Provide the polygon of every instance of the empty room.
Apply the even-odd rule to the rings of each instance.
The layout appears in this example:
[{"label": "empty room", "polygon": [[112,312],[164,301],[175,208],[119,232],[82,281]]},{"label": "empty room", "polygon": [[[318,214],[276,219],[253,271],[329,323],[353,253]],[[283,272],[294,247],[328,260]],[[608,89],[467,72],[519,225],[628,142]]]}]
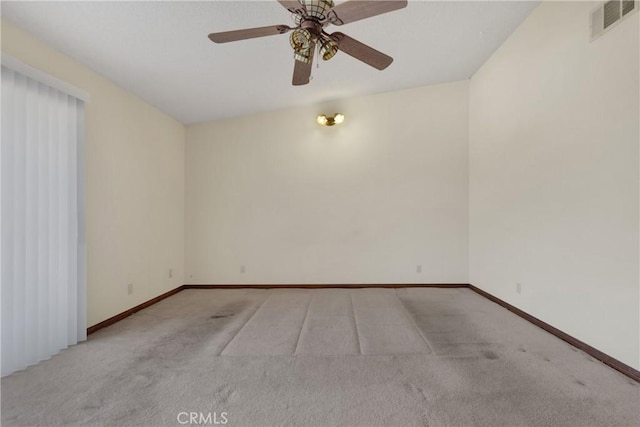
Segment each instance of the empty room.
[{"label": "empty room", "polygon": [[575,1],[268,0],[253,1],[1,1],[1,76],[1,424],[5,426],[615,426],[640,426],[640,1]]}]

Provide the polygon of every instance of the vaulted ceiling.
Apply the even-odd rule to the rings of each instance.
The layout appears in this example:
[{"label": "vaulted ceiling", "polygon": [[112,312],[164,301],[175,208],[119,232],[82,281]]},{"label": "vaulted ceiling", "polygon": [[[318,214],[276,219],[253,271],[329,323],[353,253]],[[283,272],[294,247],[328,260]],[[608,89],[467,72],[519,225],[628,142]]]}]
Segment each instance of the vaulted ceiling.
[{"label": "vaulted ceiling", "polygon": [[224,44],[214,44],[207,37],[208,33],[278,24],[293,25],[290,13],[274,0],[264,1],[226,1],[28,2],[2,1],[2,17],[186,124],[387,91],[460,80],[470,78],[537,5],[538,1],[410,1],[407,8],[361,21],[326,28],[327,32],[341,31],[393,57],[395,61],[385,71],[379,71],[342,53],[330,60],[313,66],[312,82],[305,86],[292,87],[293,54],[286,34]]}]

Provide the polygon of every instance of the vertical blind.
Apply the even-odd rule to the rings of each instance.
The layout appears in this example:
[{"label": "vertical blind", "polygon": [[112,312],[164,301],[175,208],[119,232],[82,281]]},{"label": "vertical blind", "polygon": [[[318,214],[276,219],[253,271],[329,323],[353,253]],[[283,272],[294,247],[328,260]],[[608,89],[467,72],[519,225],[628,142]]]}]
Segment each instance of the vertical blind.
[{"label": "vertical blind", "polygon": [[84,134],[84,101],[6,66],[3,57],[1,94],[2,98],[1,122],[2,126],[1,155],[1,207],[0,211],[1,233],[1,374],[4,376],[48,358],[69,346],[86,339],[86,244],[84,230],[83,146]]}]

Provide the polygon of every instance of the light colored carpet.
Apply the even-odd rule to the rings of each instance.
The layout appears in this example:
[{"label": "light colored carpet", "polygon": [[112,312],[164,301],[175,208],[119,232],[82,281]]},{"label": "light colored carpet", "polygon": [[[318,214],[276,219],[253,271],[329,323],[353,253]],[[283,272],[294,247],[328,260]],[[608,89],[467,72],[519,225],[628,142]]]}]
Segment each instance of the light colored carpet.
[{"label": "light colored carpet", "polygon": [[468,289],[407,289],[229,290],[186,290],[91,336],[87,342],[68,349],[49,360],[2,379],[2,426],[94,425],[99,426],[132,425],[149,426],[179,425],[178,413],[193,412],[220,416],[225,411],[228,426],[308,425],[482,426],[640,426],[640,387],[636,383]]}]

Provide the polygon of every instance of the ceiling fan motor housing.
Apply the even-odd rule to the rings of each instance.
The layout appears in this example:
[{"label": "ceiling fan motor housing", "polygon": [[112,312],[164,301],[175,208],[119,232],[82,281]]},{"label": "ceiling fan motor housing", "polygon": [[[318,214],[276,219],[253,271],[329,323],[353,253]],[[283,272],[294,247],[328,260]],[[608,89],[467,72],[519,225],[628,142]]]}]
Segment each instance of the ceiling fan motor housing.
[{"label": "ceiling fan motor housing", "polygon": [[[322,38],[322,32],[323,26],[316,18],[302,18],[299,24],[299,28],[295,29],[290,36],[290,43],[294,51],[294,58],[299,61],[310,63],[312,59],[315,48],[315,42]],[[323,58],[326,57],[327,59],[332,58],[331,49],[328,45],[323,54]]]},{"label": "ceiling fan motor housing", "polygon": [[294,51],[294,58],[299,61],[306,63],[310,63],[315,49],[315,42],[319,42],[319,47],[321,55],[324,60],[329,60],[337,53],[338,47],[333,41],[323,37],[323,27],[327,25],[329,21],[326,21],[327,13],[334,5],[333,0],[302,0],[301,3],[306,9],[306,13],[301,15],[296,13],[293,16],[298,28],[292,32],[290,39],[290,43]]}]

